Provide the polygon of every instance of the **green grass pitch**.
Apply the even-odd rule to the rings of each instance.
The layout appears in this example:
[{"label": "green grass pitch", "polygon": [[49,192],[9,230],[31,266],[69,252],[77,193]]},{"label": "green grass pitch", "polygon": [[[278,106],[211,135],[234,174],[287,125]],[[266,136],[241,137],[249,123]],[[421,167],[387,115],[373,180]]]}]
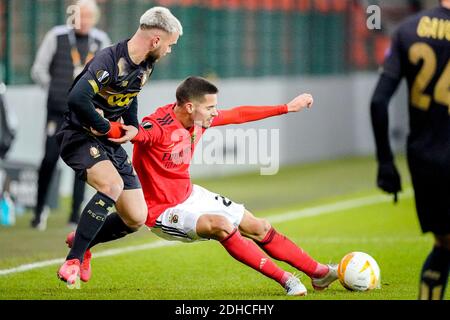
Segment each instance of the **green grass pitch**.
[{"label": "green grass pitch", "polygon": [[[381,289],[365,292],[348,292],[337,282],[322,292],[314,292],[307,275],[301,275],[301,279],[308,288],[308,295],[304,297],[286,297],[283,287],[230,257],[220,244],[213,241],[190,244],[163,241],[154,236],[145,228],[125,239],[95,247],[92,253],[101,255],[93,258],[93,276],[90,282],[82,284],[81,290],[70,290],[56,278],[57,263],[26,271],[1,275],[1,271],[32,263],[63,258],[67,252],[64,240],[68,230],[65,225],[69,203],[69,199],[63,199],[60,209],[53,212],[49,219],[49,228],[45,233],[29,229],[30,212],[20,216],[15,227],[0,227],[0,300],[19,299],[176,299],[197,299],[296,300],[415,300],[417,296],[419,271],[423,262],[432,245],[432,235],[422,235],[416,216],[413,199],[410,191],[400,195],[399,203],[395,206],[386,194],[384,201],[342,210],[328,210],[326,214],[282,220],[285,213],[310,208],[317,208],[382,194],[374,186],[376,166],[372,158],[352,158],[283,168],[278,175],[272,176],[247,175],[194,181],[202,186],[242,203],[256,215],[279,220],[273,224],[278,231],[286,235],[315,258],[323,263],[337,262],[347,253],[353,251],[364,251],[373,256],[381,267]],[[404,159],[400,158],[398,162],[402,175],[404,191],[411,190]],[[101,256],[105,250],[131,248],[136,251]],[[278,262],[285,270],[296,271],[290,265]],[[151,248],[138,247],[152,243],[158,244]],[[171,245],[160,246],[163,242]],[[446,299],[450,297],[447,290]]]}]

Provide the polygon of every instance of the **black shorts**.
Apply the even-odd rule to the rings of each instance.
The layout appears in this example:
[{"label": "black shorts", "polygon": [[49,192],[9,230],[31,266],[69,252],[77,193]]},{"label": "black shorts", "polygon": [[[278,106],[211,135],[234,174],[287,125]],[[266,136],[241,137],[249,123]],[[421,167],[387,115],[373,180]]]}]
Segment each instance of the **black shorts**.
[{"label": "black shorts", "polygon": [[450,233],[450,175],[446,167],[418,160],[415,157],[408,155],[408,163],[411,175],[415,196],[416,208],[421,228],[423,232],[431,232],[437,235],[444,235]]},{"label": "black shorts", "polygon": [[94,136],[90,134],[86,131],[72,126],[66,121],[56,135],[60,150],[61,157],[67,165],[71,167],[76,173],[77,177],[85,181],[87,178],[87,170],[100,161],[110,160],[124,181],[124,190],[137,189],[141,188],[141,185],[132,166],[131,160],[125,150],[119,145]]}]

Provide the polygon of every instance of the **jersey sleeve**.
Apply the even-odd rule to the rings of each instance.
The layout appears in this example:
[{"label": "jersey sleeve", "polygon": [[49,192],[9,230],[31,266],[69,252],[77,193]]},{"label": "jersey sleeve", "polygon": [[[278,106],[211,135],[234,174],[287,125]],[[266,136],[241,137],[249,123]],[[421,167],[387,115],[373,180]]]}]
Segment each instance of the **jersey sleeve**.
[{"label": "jersey sleeve", "polygon": [[212,126],[218,126],[230,124],[239,124],[254,121],[261,120],[269,117],[276,116],[284,114],[288,112],[287,106],[285,103],[284,105],[268,106],[243,106],[235,107],[231,109],[227,110],[219,110],[219,115],[215,117],[211,125]]},{"label": "jersey sleeve", "polygon": [[86,79],[93,88],[95,93],[99,92],[102,88],[108,85],[113,82],[115,73],[116,67],[114,60],[113,55],[110,49],[105,49],[97,54],[91,61],[88,66],[86,71],[82,77]]},{"label": "jersey sleeve", "polygon": [[386,55],[382,70],[382,73],[394,79],[400,79],[403,75],[403,70],[401,60],[402,62],[402,51],[400,37],[400,30],[397,30],[394,34],[391,40],[391,44],[386,54]]},{"label": "jersey sleeve", "polygon": [[126,112],[122,114],[122,120],[123,118],[125,124],[127,125],[131,125],[137,128],[139,128],[139,122],[137,114],[138,114],[138,106],[137,97],[134,97],[134,98],[129,108]]},{"label": "jersey sleeve", "polygon": [[31,76],[34,82],[38,84],[43,88],[47,89],[50,83],[51,79],[50,71],[50,66],[57,48],[57,37],[55,31],[55,27],[45,35],[45,36],[43,41],[39,47],[37,54],[31,69]]},{"label": "jersey sleeve", "polygon": [[131,141],[133,144],[152,145],[161,141],[162,141],[164,132],[160,126],[150,118],[144,118],[142,122],[138,128],[138,133]]}]

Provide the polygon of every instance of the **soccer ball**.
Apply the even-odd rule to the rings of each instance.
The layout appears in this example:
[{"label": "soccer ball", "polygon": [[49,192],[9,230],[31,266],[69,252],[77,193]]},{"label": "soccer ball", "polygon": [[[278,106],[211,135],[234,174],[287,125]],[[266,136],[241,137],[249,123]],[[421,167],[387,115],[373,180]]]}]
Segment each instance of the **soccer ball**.
[{"label": "soccer ball", "polygon": [[341,283],[346,289],[353,291],[365,291],[380,288],[380,269],[376,261],[368,254],[361,252],[351,252],[343,257],[338,266],[338,276]]}]

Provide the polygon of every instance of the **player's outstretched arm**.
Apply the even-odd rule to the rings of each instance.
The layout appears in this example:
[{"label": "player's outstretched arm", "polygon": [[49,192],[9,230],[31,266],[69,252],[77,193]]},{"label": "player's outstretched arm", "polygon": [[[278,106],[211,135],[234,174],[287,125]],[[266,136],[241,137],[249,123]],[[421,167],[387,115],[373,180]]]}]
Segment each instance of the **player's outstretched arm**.
[{"label": "player's outstretched arm", "polygon": [[303,94],[298,96],[286,104],[270,106],[241,106],[226,110],[220,110],[218,116],[213,120],[212,126],[218,126],[230,124],[238,124],[260,120],[270,117],[281,115],[290,112],[297,112],[303,109],[312,107],[313,99],[310,94]]}]

